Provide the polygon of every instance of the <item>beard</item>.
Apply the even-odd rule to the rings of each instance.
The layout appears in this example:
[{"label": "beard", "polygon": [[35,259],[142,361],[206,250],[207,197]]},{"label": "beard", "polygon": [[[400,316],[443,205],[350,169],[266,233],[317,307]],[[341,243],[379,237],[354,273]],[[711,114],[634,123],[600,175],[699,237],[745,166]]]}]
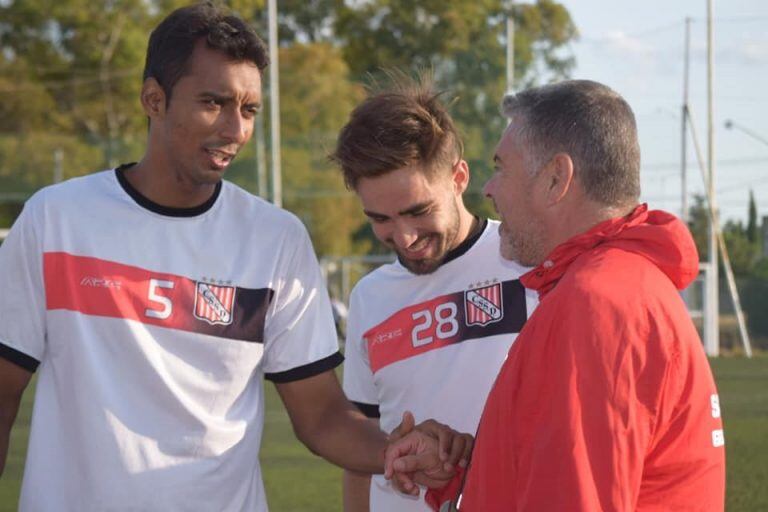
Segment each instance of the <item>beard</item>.
[{"label": "beard", "polygon": [[513,260],[524,266],[530,267],[534,267],[540,264],[546,256],[543,252],[543,248],[542,231],[536,223],[529,222],[524,229],[516,230],[512,230],[505,224],[501,225],[500,233],[501,239],[500,250],[502,257],[508,260]]},{"label": "beard", "polygon": [[429,243],[434,244],[437,248],[436,254],[432,257],[420,259],[410,259],[406,257],[390,242],[389,246],[394,249],[398,257],[399,262],[412,273],[419,275],[431,274],[441,266],[450,250],[454,248],[458,244],[456,240],[460,226],[460,219],[458,205],[454,202],[447,228],[444,232],[440,233],[436,232],[425,234],[419,239],[430,238]]}]

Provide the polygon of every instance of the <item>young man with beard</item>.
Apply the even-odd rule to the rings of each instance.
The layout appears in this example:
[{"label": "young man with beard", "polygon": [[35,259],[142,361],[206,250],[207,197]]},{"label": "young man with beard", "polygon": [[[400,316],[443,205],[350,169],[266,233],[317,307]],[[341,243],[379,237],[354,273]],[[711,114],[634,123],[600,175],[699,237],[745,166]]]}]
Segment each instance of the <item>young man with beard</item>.
[{"label": "young man with beard", "polygon": [[[521,278],[526,287],[536,290],[541,301],[510,352],[489,395],[480,424],[469,470],[441,492],[429,491],[435,509],[450,500],[463,512],[566,511],[655,511],[670,510],[723,511],[725,482],[724,441],[717,391],[702,345],[678,291],[692,282],[698,271],[698,254],[687,227],[675,216],[640,205],[640,154],[634,116],[627,102],[611,89],[592,81],[568,81],[522,92],[505,100],[504,109],[511,122],[499,142],[494,160],[497,169],[485,187],[501,218],[501,255],[535,268]],[[413,454],[389,465],[399,471],[435,466],[417,455],[427,443],[410,444],[419,436],[412,434],[401,441],[400,451]]]},{"label": "young man with beard", "polygon": [[5,461],[9,434],[23,391],[35,369],[39,372],[20,508],[37,511],[128,510],[267,511],[258,456],[263,424],[263,378],[274,381],[299,438],[314,452],[339,465],[361,471],[382,471],[386,436],[346,400],[333,370],[341,361],[329,301],[310,241],[298,218],[222,180],[224,172],[251,135],[255,116],[261,104],[261,74],[268,62],[266,49],[251,27],[237,17],[207,2],[174,11],[151,33],[140,101],[149,120],[147,150],[140,161],[40,190],[28,202],[0,251],[0,472]]},{"label": "young man with beard", "polygon": [[[417,420],[432,418],[462,432],[474,432],[487,394],[510,347],[535,303],[535,297],[524,289],[518,278],[527,269],[498,255],[498,222],[477,218],[467,210],[462,199],[471,175],[462,154],[462,144],[451,118],[427,80],[412,82],[399,78],[392,89],[371,96],[354,110],[347,125],[342,129],[333,158],[340,165],[347,186],[357,193],[376,237],[397,254],[397,262],[378,268],[358,282],[350,297],[343,386],[348,397],[385,432],[395,427],[405,411],[411,411]],[[349,472],[344,475],[345,511],[429,511],[422,497],[400,494],[382,477]]]}]

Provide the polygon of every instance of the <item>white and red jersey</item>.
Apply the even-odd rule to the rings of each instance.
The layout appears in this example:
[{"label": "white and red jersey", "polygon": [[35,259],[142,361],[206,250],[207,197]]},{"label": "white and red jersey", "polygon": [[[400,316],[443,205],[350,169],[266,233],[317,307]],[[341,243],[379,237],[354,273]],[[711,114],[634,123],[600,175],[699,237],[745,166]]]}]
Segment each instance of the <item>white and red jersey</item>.
[{"label": "white and red jersey", "polygon": [[[457,430],[474,434],[488,393],[513,341],[537,303],[535,294],[526,290],[518,280],[527,268],[502,258],[499,251],[498,222],[490,220],[478,236],[472,237],[451,252],[444,264],[431,274],[416,276],[398,262],[383,266],[364,277],[351,294],[345,350],[344,389],[348,397],[370,417],[380,417],[381,428],[388,433],[400,424],[404,410],[412,411],[417,422],[432,418]],[[370,507],[372,512],[392,511],[430,511],[421,496],[418,500],[397,493],[381,475],[374,475],[371,482]]]},{"label": "white and red jersey", "polygon": [[28,201],[0,251],[0,355],[30,370],[40,367],[20,506],[23,511],[172,510],[267,511],[258,456],[263,424],[263,379],[283,382],[307,378],[341,363],[328,297],[307,232],[297,218],[224,181],[207,203],[193,209],[168,209],[152,203],[130,187],[119,168],[76,179],[40,191]]}]

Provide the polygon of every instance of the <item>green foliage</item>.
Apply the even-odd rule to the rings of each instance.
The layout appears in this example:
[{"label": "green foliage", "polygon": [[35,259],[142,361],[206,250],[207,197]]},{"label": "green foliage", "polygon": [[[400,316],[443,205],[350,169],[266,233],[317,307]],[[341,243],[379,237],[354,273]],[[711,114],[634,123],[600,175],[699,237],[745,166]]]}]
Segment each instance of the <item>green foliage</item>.
[{"label": "green foliage", "polygon": [[[422,67],[433,67],[440,85],[456,98],[451,110],[463,135],[473,178],[465,198],[472,211],[488,217],[494,212],[480,190],[490,174],[493,148],[505,124],[496,108],[505,89],[505,18],[511,13],[517,25],[515,36],[517,83],[523,85],[568,75],[573,63],[567,47],[577,34],[566,8],[552,0],[539,0],[534,4],[516,4],[501,0],[464,0],[409,2],[402,0],[373,0],[365,2],[344,2],[340,0],[280,0],[279,11],[282,140],[284,205],[305,220],[320,255],[351,254],[376,250],[355,196],[345,189],[337,170],[326,160],[338,133],[353,107],[365,96],[360,82],[367,82],[383,68],[399,67],[408,73]],[[0,188],[13,194],[14,201],[53,181],[54,153],[62,154],[64,179],[141,158],[146,135],[146,120],[138,101],[147,40],[157,22],[175,8],[188,4],[189,0],[0,0]],[[249,190],[255,191],[254,146],[247,146],[229,171],[229,177]],[[266,40],[266,1],[262,0],[231,0],[225,3],[255,25]],[[264,78],[266,106],[269,73]],[[18,208],[8,207],[5,216],[12,216]]]},{"label": "green foliage", "polygon": [[[748,330],[755,339],[756,345],[768,348],[768,317],[765,313],[768,309],[768,258],[761,258],[758,233],[756,207],[753,195],[750,193],[747,228],[739,221],[728,221],[722,228],[723,235],[734,275],[739,278],[742,305],[747,318]],[[709,218],[703,196],[695,196],[689,215],[689,225],[702,261],[708,259],[708,240]]]},{"label": "green foliage", "polygon": [[533,4],[514,4],[500,0],[434,0],[419,2],[404,0],[377,0],[366,2],[344,2],[337,12],[335,28],[342,45],[345,58],[354,76],[363,79],[366,75],[379,76],[382,69],[395,67],[412,72],[421,69],[433,69],[438,85],[457,98],[451,110],[464,139],[467,159],[474,177],[469,188],[469,203],[483,214],[491,212],[488,206],[483,207],[481,188],[490,175],[493,151],[506,122],[499,113],[499,104],[506,87],[505,57],[506,17],[511,14],[515,21],[515,74],[518,88],[540,82],[567,76],[575,62],[566,47],[578,34],[566,8],[551,0],[540,0]]},{"label": "green foliage", "polygon": [[749,239],[748,232],[740,221],[728,221],[723,228],[723,234],[734,274],[737,276],[748,276],[752,270],[759,255],[759,248],[757,244]]},{"label": "green foliage", "polygon": [[695,242],[700,259],[703,261],[708,259],[709,250],[708,241],[709,217],[707,204],[703,195],[696,194],[693,198],[693,204],[689,207],[688,224],[689,228]]},{"label": "green foliage", "polygon": [[752,243],[758,243],[758,232],[757,209],[753,191],[750,190],[749,200],[748,221],[746,232],[747,239]]},{"label": "green foliage", "polygon": [[310,230],[316,250],[320,255],[342,255],[356,253],[354,242],[349,235],[365,222],[356,197],[345,189],[340,172],[329,162],[327,155],[332,151],[338,132],[346,121],[349,113],[365,95],[361,87],[348,80],[349,70],[338,49],[327,43],[310,44],[297,44],[281,49],[281,114],[282,124],[284,184],[286,191],[284,205],[302,218]]},{"label": "green foliage", "polygon": [[768,350],[768,315],[765,314],[768,309],[768,277],[753,277],[746,281],[741,290],[741,297],[744,309],[746,313],[748,330],[755,345]]}]

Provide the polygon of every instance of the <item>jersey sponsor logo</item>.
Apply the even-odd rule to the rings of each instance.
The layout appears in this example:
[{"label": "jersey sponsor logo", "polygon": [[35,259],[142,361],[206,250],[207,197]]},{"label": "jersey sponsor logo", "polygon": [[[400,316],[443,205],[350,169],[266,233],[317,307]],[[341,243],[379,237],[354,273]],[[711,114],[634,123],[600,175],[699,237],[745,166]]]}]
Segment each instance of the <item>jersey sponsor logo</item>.
[{"label": "jersey sponsor logo", "polygon": [[500,321],[503,317],[503,302],[501,290],[501,283],[495,283],[488,285],[464,291],[464,301],[466,325],[479,325],[484,326],[490,323]]},{"label": "jersey sponsor logo", "polygon": [[397,330],[386,332],[381,332],[375,333],[374,337],[370,340],[372,344],[378,344],[386,342],[390,340],[396,339],[400,337],[403,333],[402,329],[395,329]]},{"label": "jersey sponsor logo", "polygon": [[233,322],[232,307],[234,303],[236,289],[232,286],[220,286],[198,281],[196,284],[196,288],[194,312],[195,317],[205,321],[212,325],[228,325]]},{"label": "jersey sponsor logo", "polygon": [[80,282],[80,286],[100,287],[107,288],[117,288],[119,289],[123,284],[119,281],[91,276],[88,276],[83,278]]},{"label": "jersey sponsor logo", "polygon": [[722,429],[717,429],[712,431],[712,443],[713,447],[722,447],[725,443],[724,434]]},{"label": "jersey sponsor logo", "polygon": [[365,332],[363,337],[367,347],[371,368],[374,373],[391,364],[437,349],[459,343],[497,335],[518,333],[526,321],[527,311],[525,291],[518,279],[490,284],[436,297],[426,301],[408,306],[398,311],[382,322]]},{"label": "jersey sponsor logo", "polygon": [[116,318],[172,329],[210,335],[215,337],[262,343],[267,311],[274,293],[270,288],[253,289],[212,283],[205,279],[196,280],[183,276],[149,270],[112,261],[57,252],[44,253],[44,274],[47,309],[75,311],[87,315]]},{"label": "jersey sponsor logo", "polygon": [[[710,395],[710,402],[711,414],[712,418],[717,419],[721,418],[721,408],[719,400],[719,395],[715,393]],[[711,432],[712,440],[712,444],[715,448],[724,446],[725,442],[723,430],[721,429],[715,429]]]},{"label": "jersey sponsor logo", "polygon": [[711,413],[713,418],[721,418],[721,410],[719,400],[719,394],[711,394],[710,399]]}]

